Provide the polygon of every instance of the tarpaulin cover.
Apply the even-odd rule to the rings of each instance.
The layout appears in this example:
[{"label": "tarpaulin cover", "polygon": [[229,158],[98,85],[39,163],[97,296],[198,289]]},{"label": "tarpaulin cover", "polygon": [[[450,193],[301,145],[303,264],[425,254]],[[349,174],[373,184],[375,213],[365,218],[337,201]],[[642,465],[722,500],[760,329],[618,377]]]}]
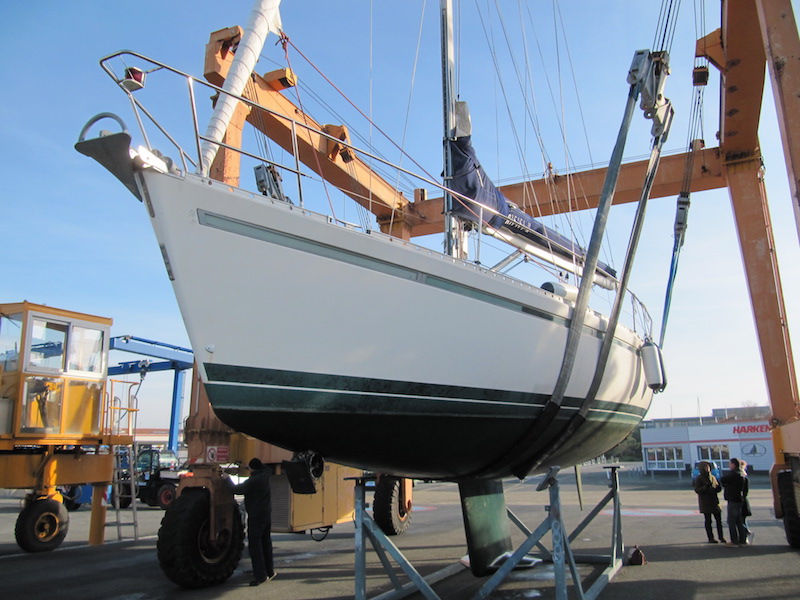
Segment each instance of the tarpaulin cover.
[{"label": "tarpaulin cover", "polygon": [[[572,240],[547,227],[509,202],[488,177],[479,162],[469,136],[446,141],[450,146],[453,174],[449,187],[456,192],[476,202],[470,202],[460,198],[453,198],[453,215],[478,224],[482,204],[498,214],[484,210],[483,220],[489,227],[523,237],[530,242],[569,259],[575,255],[581,259],[585,257],[586,251]],[[599,261],[596,268],[612,277],[616,277],[616,271]]]}]

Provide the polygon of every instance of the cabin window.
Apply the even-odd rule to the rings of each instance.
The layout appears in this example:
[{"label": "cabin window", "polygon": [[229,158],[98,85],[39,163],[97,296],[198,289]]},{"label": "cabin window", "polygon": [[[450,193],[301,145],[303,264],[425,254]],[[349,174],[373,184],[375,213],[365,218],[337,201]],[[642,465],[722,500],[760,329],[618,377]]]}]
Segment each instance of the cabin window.
[{"label": "cabin window", "polygon": [[17,371],[19,368],[19,354],[21,342],[22,324],[22,314],[14,315],[0,315],[0,372]]},{"label": "cabin window", "polygon": [[33,320],[31,343],[29,362],[30,367],[51,370],[63,371],[65,363],[66,343],[68,324],[55,322],[37,318]]},{"label": "cabin window", "polygon": [[723,464],[730,460],[730,453],[728,445],[722,444],[717,445],[698,446],[697,450],[698,452],[698,460],[703,460],[711,462],[717,462],[717,464]]},{"label": "cabin window", "polygon": [[647,470],[681,470],[684,468],[683,453],[683,447],[660,447],[656,448],[647,448],[646,454],[647,464],[646,466]]},{"label": "cabin window", "polygon": [[136,470],[142,472],[150,472],[152,467],[153,455],[152,451],[143,451],[138,457],[136,463]]},{"label": "cabin window", "polygon": [[60,433],[61,427],[61,414],[63,390],[63,381],[59,379],[43,377],[30,376],[25,378],[25,399],[22,418],[21,430],[26,433]]},{"label": "cabin window", "polygon": [[74,325],[69,335],[69,351],[68,370],[98,373],[103,371],[103,332],[95,329]]},{"label": "cabin window", "polygon": [[0,434],[6,434],[11,433],[14,416],[14,406],[16,402],[18,391],[18,376],[10,373],[17,372],[20,367],[19,358],[22,334],[22,314],[9,315],[3,314],[0,317]]}]

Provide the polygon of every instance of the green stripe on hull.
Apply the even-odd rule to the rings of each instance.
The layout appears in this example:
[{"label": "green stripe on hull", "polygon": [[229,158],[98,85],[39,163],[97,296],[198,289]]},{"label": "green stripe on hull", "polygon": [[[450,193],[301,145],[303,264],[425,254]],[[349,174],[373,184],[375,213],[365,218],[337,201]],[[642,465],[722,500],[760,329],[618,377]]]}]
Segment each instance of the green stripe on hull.
[{"label": "green stripe on hull", "polygon": [[[535,418],[549,398],[549,395],[501,390],[491,390],[468,387],[334,375],[212,364],[205,364],[208,381],[209,394],[215,407],[234,409],[253,409],[267,412],[284,411],[319,413],[375,413],[401,415],[435,415],[528,419]],[[604,421],[612,420],[638,423],[647,411],[640,407],[604,401],[594,401],[589,414],[589,420]],[[564,398],[563,410],[569,417],[580,406],[582,398]]]}]

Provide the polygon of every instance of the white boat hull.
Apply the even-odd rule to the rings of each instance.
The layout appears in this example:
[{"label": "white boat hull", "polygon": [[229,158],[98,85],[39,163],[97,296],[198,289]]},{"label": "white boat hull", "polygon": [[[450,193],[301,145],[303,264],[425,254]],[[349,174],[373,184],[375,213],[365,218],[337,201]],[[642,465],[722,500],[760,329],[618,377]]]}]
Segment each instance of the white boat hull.
[{"label": "white boat hull", "polygon": [[[481,474],[508,475],[511,464],[501,459],[536,419],[553,390],[565,346],[571,305],[562,299],[514,279],[378,233],[367,233],[331,223],[326,217],[193,175],[177,176],[146,169],[137,178],[168,268],[207,393],[218,415],[232,427],[293,450],[316,450],[331,460],[385,472],[420,477],[455,479]],[[638,424],[652,400],[641,365],[641,338],[619,326],[604,378],[585,424],[571,442],[548,459],[547,464],[570,464],[596,456],[618,443]],[[590,385],[605,325],[600,315],[588,314],[574,371],[552,432],[530,446],[529,453],[540,452],[576,412]]]}]

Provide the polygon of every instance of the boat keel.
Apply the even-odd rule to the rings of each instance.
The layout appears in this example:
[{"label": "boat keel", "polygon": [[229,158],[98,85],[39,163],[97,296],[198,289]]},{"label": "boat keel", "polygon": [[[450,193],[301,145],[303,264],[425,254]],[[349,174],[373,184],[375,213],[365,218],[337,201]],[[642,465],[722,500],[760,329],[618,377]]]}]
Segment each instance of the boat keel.
[{"label": "boat keel", "polygon": [[511,551],[512,547],[502,481],[498,480],[472,480],[458,483],[471,571],[477,578],[493,573],[495,561],[500,557]]}]

